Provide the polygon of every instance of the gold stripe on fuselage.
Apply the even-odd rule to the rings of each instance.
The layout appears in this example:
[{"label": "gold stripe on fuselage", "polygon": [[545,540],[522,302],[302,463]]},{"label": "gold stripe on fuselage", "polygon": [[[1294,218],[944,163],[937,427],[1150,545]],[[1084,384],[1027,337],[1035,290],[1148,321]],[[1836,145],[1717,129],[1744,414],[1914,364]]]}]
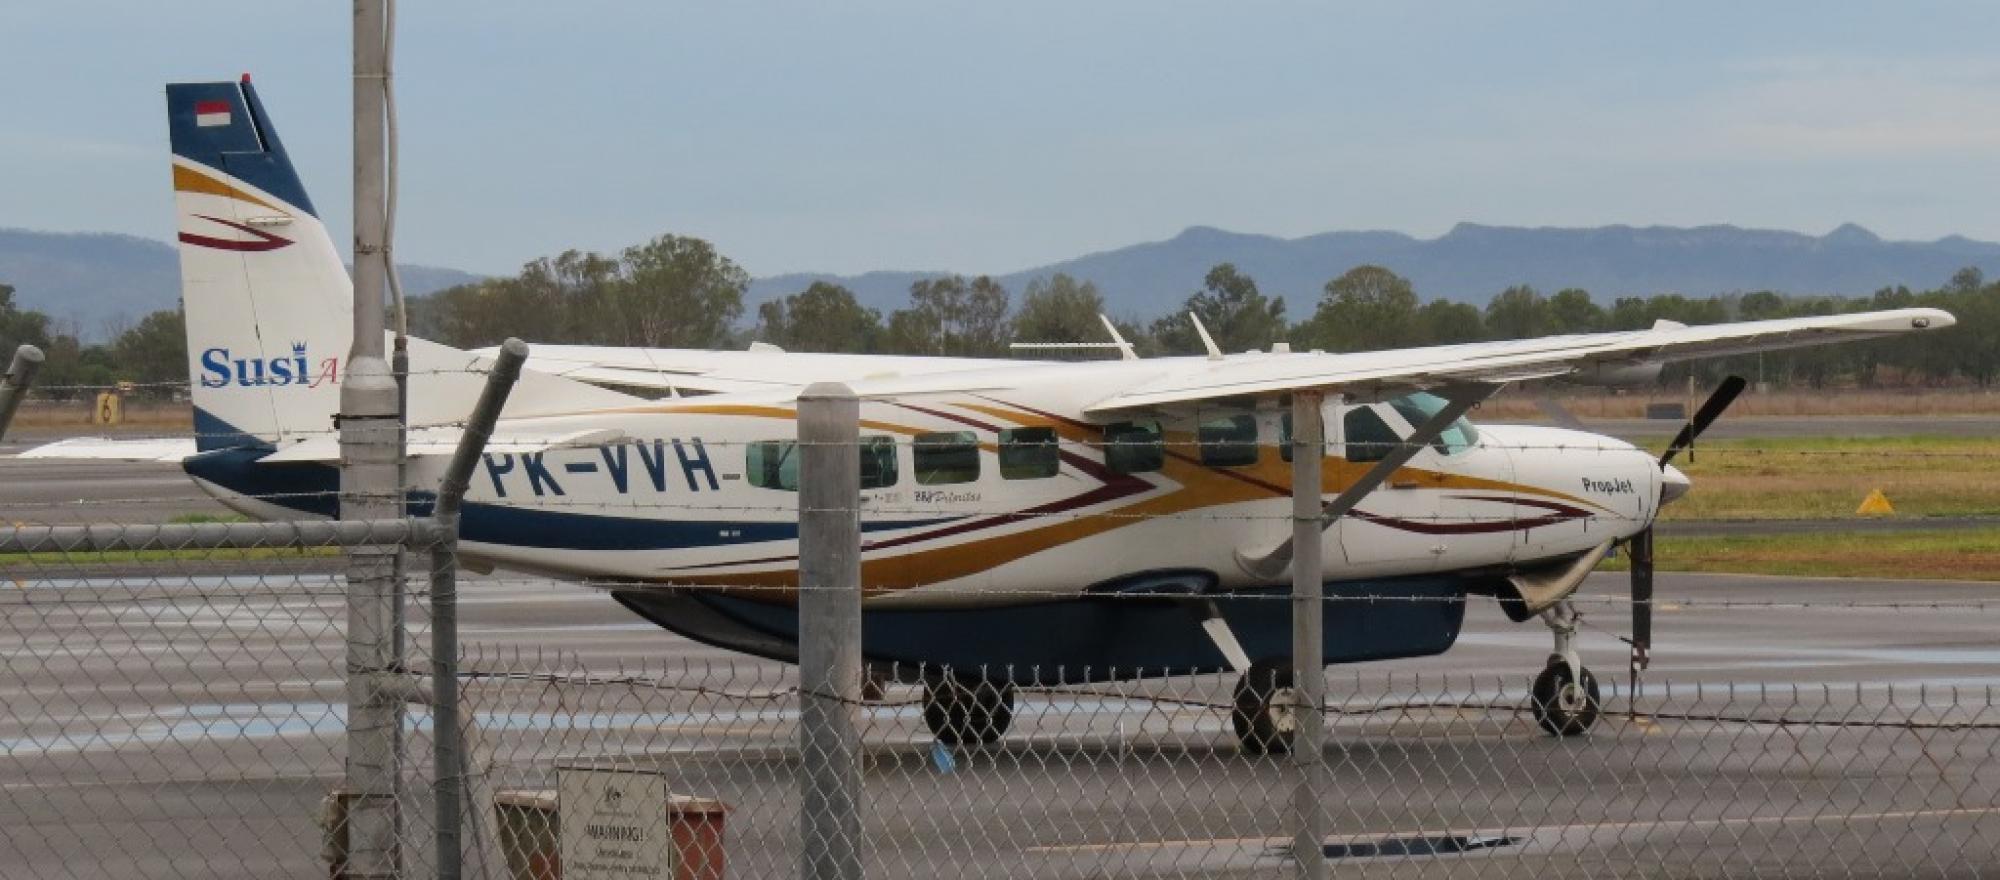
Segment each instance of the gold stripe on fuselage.
[{"label": "gold stripe on fuselage", "polygon": [[[1260,455],[1256,466],[1225,468],[1206,466],[1186,453],[1169,452],[1157,473],[1179,486],[1172,491],[1139,499],[1111,510],[1050,517],[1033,528],[920,550],[863,558],[862,581],[866,595],[878,595],[968,577],[1012,561],[1144,521],[1178,516],[1239,503],[1289,497],[1290,466],[1275,455]],[[1607,508],[1585,499],[1536,486],[1410,467],[1399,468],[1391,479],[1412,480],[1425,488],[1479,490],[1539,495],[1610,512]],[[1096,426],[1031,412],[975,403],[946,404],[1024,427],[1049,427],[1069,443],[1102,449],[1102,434]],[[698,577],[668,576],[665,583],[743,588],[748,592],[787,596],[796,588],[797,570],[790,566],[759,571],[704,574]],[[781,406],[733,404],[679,404],[632,411],[659,412],[796,420],[796,410]],[[1372,465],[1329,456],[1325,461],[1323,491],[1335,495],[1360,478]],[[911,437],[934,429],[864,418],[862,428]],[[1163,437],[1168,449],[1193,449],[1196,438],[1188,432],[1167,431]],[[995,513],[995,526],[1015,522]],[[994,444],[982,442],[981,446],[991,451]]]}]

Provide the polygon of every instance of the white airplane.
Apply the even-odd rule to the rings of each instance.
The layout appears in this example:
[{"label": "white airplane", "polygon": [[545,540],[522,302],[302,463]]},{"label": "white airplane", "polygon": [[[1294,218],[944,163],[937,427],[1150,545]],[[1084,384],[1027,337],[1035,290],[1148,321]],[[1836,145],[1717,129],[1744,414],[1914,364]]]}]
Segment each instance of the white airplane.
[{"label": "white airplane", "polygon": [[[1557,377],[1595,383],[1651,378],[1665,362],[1871,338],[1950,326],[1953,316],[1930,308],[1868,313],[1343,354],[1283,350],[1185,357],[1056,362],[787,353],[764,345],[735,353],[544,345],[535,349],[466,500],[461,549],[468,561],[595,583],[646,619],[698,641],[768,658],[795,660],[798,466],[794,398],[808,381],[846,381],[862,399],[864,656],[874,669],[896,668],[923,680],[929,726],[945,742],[987,742],[1005,732],[1016,685],[1233,671],[1239,675],[1234,724],[1247,750],[1284,750],[1289,738],[1290,612],[1289,393],[1325,392],[1323,572],[1326,602],[1324,655],[1329,664],[1437,655],[1455,642],[1469,596],[1496,597],[1517,621],[1539,615],[1554,631],[1554,648],[1534,687],[1537,717],[1552,734],[1582,734],[1597,717],[1598,686],[1574,649],[1575,613],[1565,600],[1615,544],[1634,544],[1637,661],[1649,639],[1650,525],[1690,484],[1667,462],[1729,403],[1741,381],[1726,384],[1661,458],[1612,437],[1548,427],[1473,425],[1463,415],[1507,383]],[[336,508],[338,390],[350,337],[351,284],[249,80],[167,86],[196,441],[190,450],[73,439],[25,456],[176,459],[208,494],[253,517],[332,515]],[[435,488],[491,354],[411,340],[409,492],[417,500]]]}]

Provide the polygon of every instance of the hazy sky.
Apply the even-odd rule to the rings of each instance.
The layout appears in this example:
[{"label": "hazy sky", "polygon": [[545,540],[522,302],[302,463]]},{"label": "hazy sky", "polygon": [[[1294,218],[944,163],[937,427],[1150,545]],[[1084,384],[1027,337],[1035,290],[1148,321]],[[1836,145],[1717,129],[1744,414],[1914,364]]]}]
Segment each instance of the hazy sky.
[{"label": "hazy sky", "polygon": [[[1852,219],[1890,238],[2000,237],[2000,3],[1775,3],[1381,3],[1359,10],[1327,3],[1017,2],[665,3],[404,0],[396,49],[405,181],[398,250],[405,260],[497,273],[569,247],[612,250],[666,231],[707,237],[754,274],[904,267],[1004,272],[1205,225],[1287,236],[1375,227],[1435,236],[1459,220],[1526,225],[1730,223],[1821,232]],[[350,4],[318,2],[20,0],[0,6],[0,48],[10,120],[0,126],[0,226],[172,236],[161,83],[253,74],[318,206],[344,247],[349,223]]]}]

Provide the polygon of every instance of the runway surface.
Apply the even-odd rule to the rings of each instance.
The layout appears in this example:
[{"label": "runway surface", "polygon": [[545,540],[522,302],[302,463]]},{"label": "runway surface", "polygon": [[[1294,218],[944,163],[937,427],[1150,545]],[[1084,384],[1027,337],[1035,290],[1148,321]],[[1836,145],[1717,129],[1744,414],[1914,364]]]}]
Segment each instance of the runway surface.
[{"label": "runway surface", "polygon": [[[1810,859],[1991,867],[2000,821],[1997,588],[1981,584],[1662,575],[1660,640],[1639,719],[1625,714],[1622,577],[1598,576],[1584,589],[1582,654],[1601,676],[1610,713],[1586,739],[1553,740],[1518,709],[1550,643],[1542,626],[1509,624],[1491,605],[1473,605],[1457,648],[1439,657],[1334,668],[1328,802],[1341,871],[1462,876],[1473,859],[1560,877],[1612,858],[1644,857],[1667,873],[1726,875]],[[304,876],[315,871],[317,801],[338,777],[344,720],[339,663],[345,605],[327,575],[71,582],[42,581],[19,572],[0,606],[5,663],[0,744],[0,877]],[[882,703],[862,711],[871,876],[1258,876],[1282,872],[1292,778],[1283,760],[1241,756],[1228,729],[1225,675],[1020,693],[1014,729],[998,748],[957,752],[944,770],[920,721],[914,688],[890,686]],[[659,768],[681,792],[720,797],[729,804],[733,876],[786,875],[795,868],[794,681],[788,667],[726,655],[640,623],[601,593],[543,581],[476,577],[465,586],[466,670],[466,705],[479,725],[485,788],[550,786],[557,762]],[[410,718],[413,824],[426,821],[427,718],[417,709]],[[1454,834],[1488,849],[1390,858],[1378,850],[1436,849]],[[1984,729],[1903,729],[1911,721],[1987,724]],[[411,645],[419,655],[427,632],[418,619]]]},{"label": "runway surface", "polygon": [[[1583,656],[1602,684],[1607,713],[1588,738],[1547,738],[1522,708],[1551,640],[1539,623],[1511,624],[1491,604],[1472,604],[1456,648],[1441,656],[1332,669],[1327,805],[1336,874],[1419,876],[1785,875],[1974,876],[2000,867],[2000,584],[1662,574],[1657,649],[1639,702],[1626,691],[1624,576],[1595,575],[1581,593]],[[180,576],[168,569],[123,574],[0,567],[0,877],[267,877],[319,875],[318,802],[340,775],[344,724],[342,587],[324,559]],[[936,754],[913,687],[893,686],[862,711],[870,877],[1284,876],[1291,870],[1284,849],[1294,776],[1285,760],[1240,755],[1227,719],[1233,678],[1209,676],[1020,693],[1012,732],[997,748]],[[464,587],[466,706],[477,727],[478,796],[506,787],[547,788],[559,763],[610,763],[665,771],[676,791],[728,801],[731,876],[788,876],[796,872],[795,680],[789,667],[725,654],[640,623],[603,594],[543,579],[472,576]],[[0,461],[0,515],[18,521],[157,521],[220,512],[169,465]],[[428,820],[428,717],[417,708],[407,723],[413,780],[405,817],[417,829]],[[419,669],[428,632],[415,607],[411,664]]]}]

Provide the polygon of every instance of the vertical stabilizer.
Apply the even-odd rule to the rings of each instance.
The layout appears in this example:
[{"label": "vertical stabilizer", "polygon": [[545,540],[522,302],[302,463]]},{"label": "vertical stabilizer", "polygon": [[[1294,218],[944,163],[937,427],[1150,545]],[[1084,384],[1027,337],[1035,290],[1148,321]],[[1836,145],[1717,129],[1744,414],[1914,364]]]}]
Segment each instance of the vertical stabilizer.
[{"label": "vertical stabilizer", "polygon": [[345,270],[248,78],[241,82],[174,84],[167,87],[179,249],[189,348],[189,372],[200,450],[253,443],[280,444],[329,431],[339,402],[338,377],[350,340],[349,283]]},{"label": "vertical stabilizer", "polygon": [[[200,451],[243,446],[282,446],[331,433],[352,331],[352,284],[327,229],[323,226],[248,76],[239,82],[170,84],[167,99],[191,386]],[[412,339],[408,407],[411,426],[448,423],[464,419],[483,382],[484,360],[464,351]],[[558,377],[526,372],[509,397],[508,416],[536,415],[628,404],[635,398]]]}]

